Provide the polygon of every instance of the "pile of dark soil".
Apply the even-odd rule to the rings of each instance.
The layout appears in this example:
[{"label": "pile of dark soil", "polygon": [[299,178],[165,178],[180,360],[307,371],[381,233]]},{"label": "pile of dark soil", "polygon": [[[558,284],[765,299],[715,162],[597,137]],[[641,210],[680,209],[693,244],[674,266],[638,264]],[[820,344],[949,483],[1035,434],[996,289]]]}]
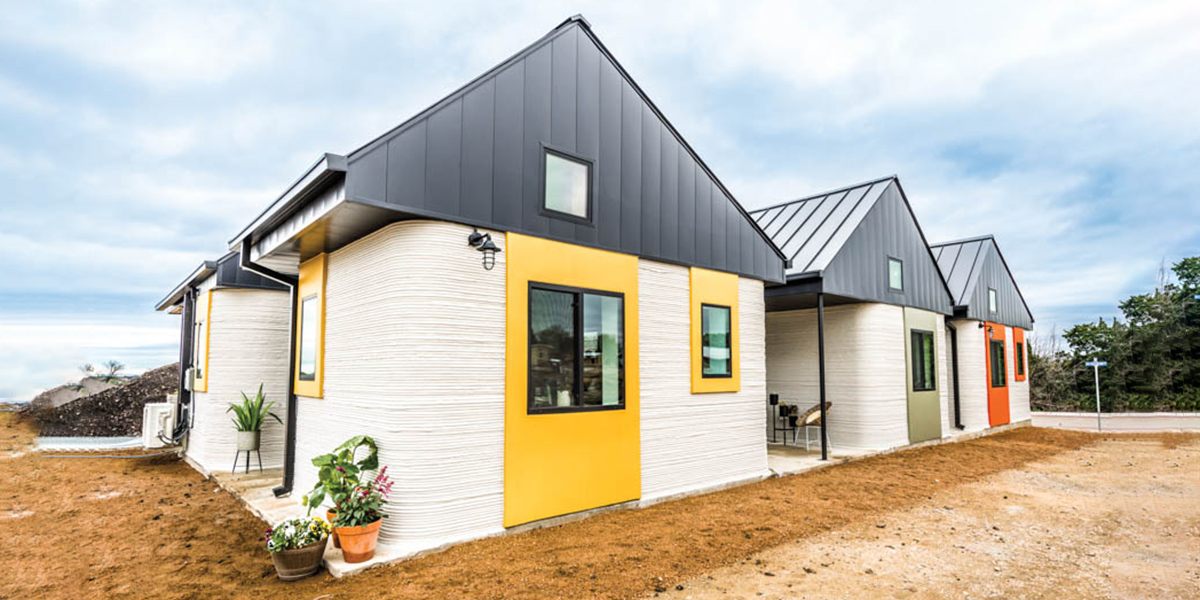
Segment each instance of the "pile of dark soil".
[{"label": "pile of dark soil", "polygon": [[175,392],[178,388],[178,363],[151,370],[118,386],[72,401],[59,407],[35,412],[34,416],[40,424],[42,436],[79,436],[96,437],[141,435],[143,408],[146,403],[165,402],[167,394]]}]

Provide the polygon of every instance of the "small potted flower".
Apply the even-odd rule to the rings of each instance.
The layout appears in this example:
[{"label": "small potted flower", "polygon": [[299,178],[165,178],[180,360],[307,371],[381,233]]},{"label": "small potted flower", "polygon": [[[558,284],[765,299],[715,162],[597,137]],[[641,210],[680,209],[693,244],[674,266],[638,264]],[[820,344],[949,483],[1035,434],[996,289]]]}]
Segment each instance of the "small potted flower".
[{"label": "small potted flower", "polygon": [[284,581],[294,581],[311,575],[317,571],[321,565],[331,529],[329,523],[318,517],[305,517],[286,520],[267,530],[265,537],[266,549],[270,552],[279,578]]},{"label": "small potted flower", "polygon": [[[357,436],[344,442],[331,453],[318,456],[312,459],[312,464],[318,468],[318,480],[314,487],[302,500],[309,513],[319,508],[327,498],[333,506],[326,510],[327,520],[334,522],[338,507],[359,483],[359,475],[364,472],[378,469],[378,449],[374,440],[367,436]],[[332,535],[335,548],[341,548],[339,537],[336,532]],[[357,459],[357,452],[361,449],[365,448],[366,452],[362,459]]]},{"label": "small potted flower", "polygon": [[233,412],[236,417],[232,419],[237,431],[237,451],[258,451],[260,447],[260,437],[262,427],[268,417],[273,418],[282,425],[282,420],[270,411],[276,403],[266,401],[261,383],[255,397],[251,398],[242,392],[242,403],[230,403],[226,412]]},{"label": "small potted flower", "polygon": [[385,465],[373,479],[359,483],[339,505],[333,526],[340,539],[345,562],[350,563],[366,562],[374,556],[380,527],[383,519],[388,516],[381,509],[387,502],[393,483],[387,475],[387,468]]}]

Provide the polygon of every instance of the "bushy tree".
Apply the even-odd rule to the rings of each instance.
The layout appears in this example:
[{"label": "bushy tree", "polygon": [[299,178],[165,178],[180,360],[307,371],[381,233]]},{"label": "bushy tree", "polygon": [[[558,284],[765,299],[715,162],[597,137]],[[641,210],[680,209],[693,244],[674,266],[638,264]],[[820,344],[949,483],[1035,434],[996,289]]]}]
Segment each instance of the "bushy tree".
[{"label": "bushy tree", "polygon": [[1092,371],[1082,364],[1089,360],[1102,360],[1110,363],[1101,373],[1102,409],[1109,411],[1200,410],[1200,344],[1195,340],[1200,334],[1200,303],[1194,296],[1200,292],[1200,257],[1191,257],[1174,264],[1170,272],[1161,268],[1158,286],[1149,293],[1131,296],[1119,304],[1123,318],[1076,325],[1064,331],[1062,338],[1071,350],[1065,351],[1053,344],[1039,340],[1030,346],[1031,403],[1040,410],[1091,410],[1094,406],[1094,381]]}]

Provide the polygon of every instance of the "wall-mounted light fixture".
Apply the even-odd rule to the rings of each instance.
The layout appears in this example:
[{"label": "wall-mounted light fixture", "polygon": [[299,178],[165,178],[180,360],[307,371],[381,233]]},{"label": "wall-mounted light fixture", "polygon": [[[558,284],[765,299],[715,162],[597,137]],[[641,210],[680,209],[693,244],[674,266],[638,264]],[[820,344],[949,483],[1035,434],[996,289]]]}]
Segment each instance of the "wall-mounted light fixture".
[{"label": "wall-mounted light fixture", "polygon": [[982,322],[979,323],[979,328],[985,328],[986,330],[987,339],[992,339],[994,335],[994,331],[993,327]]},{"label": "wall-mounted light fixture", "polygon": [[490,271],[494,266],[496,253],[503,251],[492,241],[490,233],[481,233],[476,229],[470,235],[468,239],[468,244],[483,253],[483,268]]}]

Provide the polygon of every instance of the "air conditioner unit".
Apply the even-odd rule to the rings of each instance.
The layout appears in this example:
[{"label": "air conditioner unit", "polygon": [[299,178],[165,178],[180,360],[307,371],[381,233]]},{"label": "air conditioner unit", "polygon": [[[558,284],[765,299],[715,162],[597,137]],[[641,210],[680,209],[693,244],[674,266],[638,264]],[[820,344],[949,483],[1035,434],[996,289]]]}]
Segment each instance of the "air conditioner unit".
[{"label": "air conditioner unit", "polygon": [[143,416],[142,439],[145,448],[160,448],[164,446],[163,438],[169,439],[174,428],[175,420],[175,403],[169,402],[161,403],[148,403],[144,405]]}]

